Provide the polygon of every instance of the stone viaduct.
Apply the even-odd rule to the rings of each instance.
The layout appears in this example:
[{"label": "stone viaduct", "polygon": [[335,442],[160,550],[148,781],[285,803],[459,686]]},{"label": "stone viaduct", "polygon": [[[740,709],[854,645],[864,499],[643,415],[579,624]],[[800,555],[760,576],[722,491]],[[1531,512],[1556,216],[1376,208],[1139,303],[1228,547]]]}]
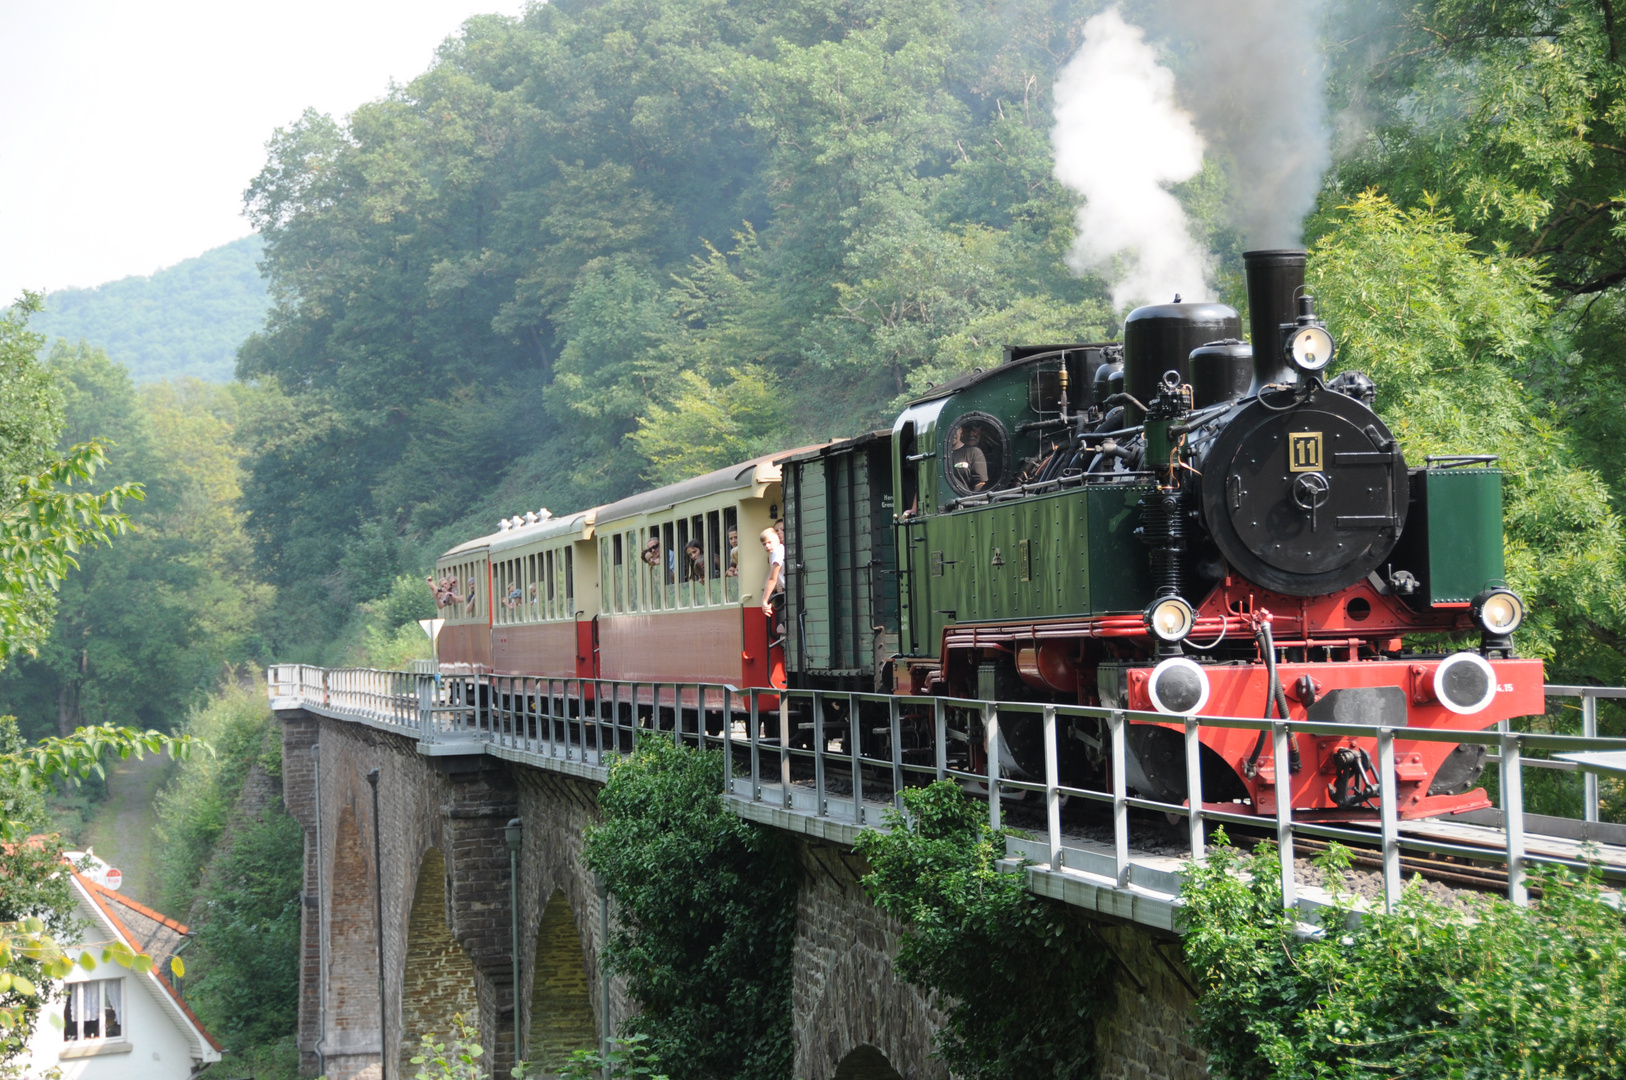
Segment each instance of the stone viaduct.
[{"label": "stone viaduct", "polygon": [[[443,1040],[456,1013],[478,1030],[493,1076],[506,1077],[516,1056],[552,1068],[577,1048],[592,1048],[637,1008],[620,984],[601,973],[598,952],[614,909],[582,862],[583,832],[595,819],[604,770],[589,761],[515,748],[498,739],[430,739],[417,727],[378,710],[335,706],[333,696],[292,693],[273,686],[273,707],[281,723],[285,804],[305,830],[305,868],[298,1046],[304,1075],[392,1080],[416,1075],[408,1061],[426,1032]],[[857,825],[730,794],[736,812],[794,834],[802,872],[797,905],[792,1014],[795,1080],[870,1080],[947,1077],[929,1051],[941,1017],[932,1000],[893,974],[900,927],[871,906],[857,882],[864,869],[851,847]],[[1109,1018],[1098,1030],[1104,1077],[1194,1079],[1207,1073],[1186,1029],[1193,990],[1179,963],[1170,896],[1149,884],[1033,869],[1029,887],[1081,907],[1120,968]],[[521,826],[517,854],[504,832],[515,818]]]}]

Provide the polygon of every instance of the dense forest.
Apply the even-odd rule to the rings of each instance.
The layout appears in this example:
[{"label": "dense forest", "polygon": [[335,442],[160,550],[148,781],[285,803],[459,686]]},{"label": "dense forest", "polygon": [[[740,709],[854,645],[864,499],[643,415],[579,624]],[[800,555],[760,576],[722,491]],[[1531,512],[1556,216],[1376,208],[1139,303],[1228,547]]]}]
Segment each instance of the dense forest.
[{"label": "dense forest", "polygon": [[[421,576],[436,552],[529,508],[577,509],[742,457],[886,425],[899,402],[937,381],[998,361],[1003,344],[1113,338],[1125,313],[1124,261],[1080,259],[1081,211],[1112,204],[1058,179],[1057,86],[1101,0],[715,0],[558,0],[515,17],[479,16],[446,41],[430,70],[340,120],[310,112],[273,134],[244,204],[257,235],[155,276],[51,297],[32,327],[55,337],[38,370],[62,413],[61,447],[95,436],[111,443],[98,484],[143,483],[146,500],[127,505],[133,529],[64,580],[50,637],[0,674],[0,704],[31,738],[102,720],[193,730],[234,749],[230,766],[188,765],[161,799],[165,904],[201,904],[204,1010],[241,1016],[229,986],[266,986],[265,1013],[285,1018],[292,970],[232,967],[233,934],[286,939],[297,920],[280,892],[298,841],[274,806],[240,825],[241,844],[220,845],[243,793],[274,785],[274,761],[241,672],[270,660],[400,664],[424,643],[412,620],[431,613]],[[1317,41],[1291,95],[1258,113],[1232,76],[1258,66],[1254,45],[1195,0],[1130,0],[1117,6],[1155,48],[1204,150],[1171,192],[1217,296],[1239,304],[1239,254],[1256,236],[1248,210],[1279,195],[1273,168],[1308,176],[1302,224],[1312,286],[1340,344],[1339,365],[1369,373],[1407,453],[1496,452],[1507,472],[1509,575],[1532,609],[1520,647],[1547,660],[1553,681],[1626,681],[1622,503],[1626,318],[1626,63],[1609,0],[1488,4],[1462,0],[1245,4],[1252,27],[1297,25]],[[1156,149],[1133,133],[1069,148],[1070,164],[1110,177]],[[1246,138],[1267,113],[1283,126],[1275,141]],[[251,1044],[275,1042],[274,1024],[234,1033]],[[236,382],[212,385],[211,380],[236,347]],[[270,883],[237,904],[230,881]]]},{"label": "dense forest", "polygon": [[[538,5],[521,18],[472,19],[425,74],[340,122],[311,112],[275,135],[245,203],[263,238],[274,308],[239,354],[239,375],[274,396],[251,430],[243,502],[264,573],[279,592],[268,632],[283,656],[313,655],[355,609],[449,542],[487,531],[498,516],[545,504],[560,511],[751,454],[878,426],[913,389],[997,359],[1004,342],[1095,339],[1117,332],[1112,270],[1070,272],[1079,197],[1057,180],[1052,131],[1057,73],[1079,47],[1098,2],[693,4],[610,1]],[[1246,207],[1275,171],[1301,168],[1290,144],[1244,162],[1235,129],[1279,121],[1293,138],[1320,137],[1331,161],[1305,225],[1315,284],[1344,339],[1342,362],[1372,373],[1412,452],[1499,451],[1508,467],[1513,575],[1537,612],[1529,638],[1563,669],[1611,678],[1621,670],[1619,460],[1594,451],[1618,438],[1620,398],[1622,155],[1618,34],[1605,3],[1257,5],[1255,30],[1288,29],[1319,9],[1327,104],[1301,82],[1289,107],[1240,112],[1212,105],[1258,57],[1257,43],[1202,16],[1201,4],[1126,4],[1124,17],[1148,27],[1214,155],[1173,191],[1210,260],[1216,289],[1233,300]],[[1158,148],[1125,138],[1086,150],[1110,171]]]},{"label": "dense forest", "polygon": [[126,367],[137,384],[189,376],[222,384],[233,377],[236,352],[243,340],[261,324],[269,304],[266,285],[257,267],[262,248],[258,236],[251,235],[145,276],[133,276],[90,288],[62,289],[46,294],[43,310],[32,319],[30,328],[52,341],[85,342],[104,349]]}]

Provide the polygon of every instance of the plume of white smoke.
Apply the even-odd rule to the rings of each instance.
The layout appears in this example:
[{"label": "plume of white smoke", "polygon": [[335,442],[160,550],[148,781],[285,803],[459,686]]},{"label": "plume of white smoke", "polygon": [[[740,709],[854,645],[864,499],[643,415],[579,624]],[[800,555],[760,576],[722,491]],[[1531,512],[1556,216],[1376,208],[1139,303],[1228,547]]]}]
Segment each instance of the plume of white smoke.
[{"label": "plume of white smoke", "polygon": [[1169,302],[1177,292],[1189,301],[1207,298],[1208,256],[1190,235],[1184,211],[1167,186],[1193,177],[1202,167],[1204,145],[1191,116],[1176,104],[1174,74],[1162,65],[1140,29],[1127,24],[1115,7],[1089,20],[1084,27],[1084,43],[1054,83],[1055,125],[1052,131],[1056,179],[1085,198],[1077,214],[1077,237],[1067,260],[1074,271],[1103,270],[1112,281],[1113,303],[1121,309],[1133,302]]},{"label": "plume of white smoke", "polygon": [[1232,220],[1249,248],[1291,247],[1301,243],[1303,219],[1315,205],[1323,174],[1331,162],[1331,139],[1324,91],[1325,65],[1316,37],[1324,0],[1164,0],[1162,18],[1169,34],[1183,43],[1182,97],[1196,115],[1197,124],[1213,153],[1226,164],[1230,179]]}]

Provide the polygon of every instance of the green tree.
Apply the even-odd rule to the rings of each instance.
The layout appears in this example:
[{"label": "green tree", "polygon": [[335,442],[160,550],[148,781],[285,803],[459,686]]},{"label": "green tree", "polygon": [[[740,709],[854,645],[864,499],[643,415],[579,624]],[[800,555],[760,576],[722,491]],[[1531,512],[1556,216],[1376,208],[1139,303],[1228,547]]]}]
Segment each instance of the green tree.
[{"label": "green tree", "polygon": [[0,665],[21,654],[35,654],[51,629],[57,589],[83,549],[105,543],[128,528],[128,519],[118,511],[125,500],[141,500],[140,485],[122,484],[101,492],[70,490],[76,484],[88,484],[106,460],[104,448],[95,441],[79,442],[59,454],[55,444],[63,426],[62,401],[35,358],[43,339],[27,330],[27,317],[39,308],[39,296],[29,294],[0,316]]},{"label": "green tree", "polygon": [[674,1080],[778,1080],[791,1071],[790,969],[795,918],[796,877],[791,854],[782,836],[738,817],[723,804],[721,753],[676,746],[666,738],[641,738],[632,756],[616,761],[598,802],[602,823],[588,831],[585,850],[587,865],[603,877],[615,900],[616,927],[604,955],[610,971],[623,976],[642,1011],[625,1026],[648,1037],[648,1048]]},{"label": "green tree", "polygon": [[1441,210],[1402,211],[1385,197],[1367,193],[1335,214],[1311,253],[1308,281],[1340,339],[1339,366],[1364,370],[1379,384],[1379,410],[1390,418],[1409,460],[1420,461],[1428,454],[1483,452],[1498,454],[1504,474],[1508,578],[1526,596],[1529,615],[1520,645],[1568,670],[1624,674],[1619,596],[1624,585],[1622,526],[1589,455],[1565,427],[1563,412],[1544,402],[1527,388],[1561,363],[1549,330],[1551,304],[1537,263],[1505,254],[1481,255]]},{"label": "green tree", "polygon": [[264,239],[273,308],[263,331],[241,349],[239,371],[266,393],[239,431],[251,454],[243,496],[258,554],[279,594],[272,632],[287,646],[299,632],[331,637],[367,589],[352,590],[350,570],[385,537],[410,561],[522,507],[588,505],[624,495],[646,480],[746,453],[874,427],[924,364],[941,373],[996,362],[1003,328],[1034,328],[1075,341],[1109,324],[1099,284],[1071,280],[1058,257],[1071,241],[1071,205],[1049,177],[1048,86],[1056,61],[1097,3],[1024,1],[995,10],[970,4],[657,3],[608,0],[470,20],[423,75],[340,123],[311,113],[276,135],[246,203]]},{"label": "green tree", "polygon": [[1110,1000],[1110,968],[1106,953],[1063,906],[1030,894],[1024,875],[1004,872],[997,864],[1005,855],[1005,833],[989,827],[985,810],[969,800],[955,782],[943,780],[924,788],[907,788],[903,793],[905,812],[887,811],[887,832],[864,829],[854,847],[873,867],[862,883],[876,905],[907,926],[896,960],[901,976],[938,995],[948,1021],[937,1037],[937,1051],[953,1076],[987,1080],[1040,1076],[1082,1078],[1095,1075],[1095,1025]]},{"label": "green tree", "polygon": [[1394,915],[1365,911],[1355,918],[1355,898],[1344,885],[1349,854],[1338,847],[1321,863],[1336,902],[1323,912],[1320,935],[1304,936],[1294,913],[1282,908],[1276,850],[1267,842],[1245,857],[1220,838],[1205,862],[1189,871],[1182,887],[1186,956],[1204,991],[1194,1007],[1198,1033],[1214,1075],[1231,1080],[1400,1076],[1444,1080],[1517,1076],[1600,1078],[1618,1076],[1626,1060],[1621,1009],[1626,981],[1626,927],[1596,880],[1557,869],[1540,875],[1542,899],[1528,909],[1489,899],[1465,911],[1440,904],[1419,887],[1408,887]]},{"label": "green tree", "polygon": [[36,657],[16,666],[0,680],[0,692],[31,734],[51,730],[64,735],[84,723],[133,720],[145,726],[168,727],[218,676],[223,663],[242,661],[255,643],[254,622],[270,597],[256,581],[238,498],[241,454],[230,441],[243,391],[186,380],[135,389],[126,370],[97,348],[58,342],[46,363],[67,406],[63,443],[79,443],[98,433],[114,442],[102,478],[105,491],[140,482],[146,498],[131,514],[133,533],[116,547],[87,554],[80,572],[67,579],[60,590],[57,623]]}]

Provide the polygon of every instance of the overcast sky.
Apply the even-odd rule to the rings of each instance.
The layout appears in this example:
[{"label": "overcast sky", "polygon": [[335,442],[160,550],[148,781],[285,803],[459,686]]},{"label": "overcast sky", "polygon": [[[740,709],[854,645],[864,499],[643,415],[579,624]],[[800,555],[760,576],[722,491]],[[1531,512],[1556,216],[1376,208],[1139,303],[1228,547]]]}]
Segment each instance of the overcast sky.
[{"label": "overcast sky", "polygon": [[241,213],[241,193],[264,162],[264,145],[274,128],[288,125],[308,106],[339,116],[386,92],[391,79],[404,83],[430,66],[435,48],[472,13],[520,14],[524,0],[283,0],[271,5],[173,0],[0,0],[0,307],[23,290],[95,285],[133,274],[148,274],[251,232]]}]

